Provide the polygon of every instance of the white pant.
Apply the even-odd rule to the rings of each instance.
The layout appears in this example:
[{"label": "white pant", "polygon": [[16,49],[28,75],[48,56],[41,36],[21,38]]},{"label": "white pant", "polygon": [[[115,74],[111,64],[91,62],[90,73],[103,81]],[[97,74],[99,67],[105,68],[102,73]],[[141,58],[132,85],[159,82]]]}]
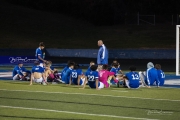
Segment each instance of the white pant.
[{"label": "white pant", "polygon": [[18,74],[16,74],[13,78],[13,80],[20,80],[20,78]]},{"label": "white pant", "polygon": [[80,80],[82,80],[82,84],[79,84],[82,86],[87,83],[83,83],[85,82],[85,78],[81,78]]},{"label": "white pant", "polygon": [[43,78],[42,77],[38,79],[34,79],[34,82],[39,83],[43,82]]},{"label": "white pant", "polygon": [[104,85],[101,81],[100,84],[98,88],[101,88],[99,89],[104,88]]},{"label": "white pant", "polygon": [[43,68],[44,67],[43,63],[40,63],[39,66]]}]

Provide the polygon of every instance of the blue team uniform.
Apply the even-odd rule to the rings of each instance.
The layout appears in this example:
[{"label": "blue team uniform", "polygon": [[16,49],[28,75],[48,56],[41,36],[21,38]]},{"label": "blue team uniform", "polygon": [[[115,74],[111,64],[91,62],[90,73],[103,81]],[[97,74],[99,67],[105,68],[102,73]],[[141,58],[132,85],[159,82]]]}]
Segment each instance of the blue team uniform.
[{"label": "blue team uniform", "polygon": [[86,72],[91,71],[91,70],[90,66],[89,66]]},{"label": "blue team uniform", "polygon": [[157,72],[158,71],[154,68],[149,68],[148,70],[147,68],[146,76],[146,80],[145,81],[148,86],[155,84],[153,83],[156,82],[156,85],[159,86],[159,80]]},{"label": "blue team uniform", "polygon": [[39,55],[42,59],[43,57],[42,50],[39,48],[37,48],[36,51],[35,56],[37,60],[41,63],[43,63],[43,61],[38,58]]},{"label": "blue team uniform", "polygon": [[119,72],[119,68],[116,68],[112,67],[110,71],[110,72],[114,72],[115,77]]},{"label": "blue team uniform", "polygon": [[68,68],[65,73],[62,80],[67,84],[69,84],[69,82],[71,74],[72,69],[70,68]]},{"label": "blue team uniform", "polygon": [[32,73],[36,72],[40,73],[44,73],[44,68],[43,68],[40,66],[33,66],[32,69]]},{"label": "blue team uniform", "polygon": [[[71,76],[72,84],[73,82],[76,86],[78,83],[78,76],[81,75],[82,75],[82,70],[80,69],[73,69],[71,72]],[[82,80],[80,80],[80,84],[82,84]]]},{"label": "blue team uniform", "polygon": [[157,72],[159,80],[159,86],[163,86],[164,85],[165,75],[163,71],[161,70],[157,70]]},{"label": "blue team uniform", "polygon": [[97,64],[99,65],[108,64],[108,51],[105,45],[103,44],[104,45],[100,46],[98,53],[97,60]]},{"label": "blue team uniform", "polygon": [[[88,83],[91,89],[92,88],[96,88],[96,79],[98,79],[99,78],[98,73],[97,71],[87,71],[85,75],[87,76]],[[98,84],[98,88],[100,85],[100,81]]]},{"label": "blue team uniform", "polygon": [[62,81],[66,82],[63,80],[65,80],[64,76],[65,78],[65,74],[67,70],[69,67],[67,66],[65,67],[64,68],[61,73],[61,77]]},{"label": "blue team uniform", "polygon": [[13,78],[16,74],[22,75],[20,76],[23,76],[23,73],[21,72],[30,72],[23,67],[15,66],[12,73]]},{"label": "blue team uniform", "polygon": [[139,87],[139,83],[140,79],[139,74],[136,72],[128,72],[130,73],[126,73],[126,76],[129,82],[128,84],[130,84],[126,86],[129,86],[131,88],[138,88]]}]

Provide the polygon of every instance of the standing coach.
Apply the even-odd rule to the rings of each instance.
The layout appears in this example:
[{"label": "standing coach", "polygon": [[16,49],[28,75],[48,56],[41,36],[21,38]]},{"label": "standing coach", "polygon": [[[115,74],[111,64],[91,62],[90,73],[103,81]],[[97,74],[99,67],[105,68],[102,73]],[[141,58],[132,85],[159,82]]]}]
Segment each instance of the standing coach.
[{"label": "standing coach", "polygon": [[98,52],[97,61],[98,67],[98,71],[102,69],[102,65],[106,64],[107,66],[108,64],[108,51],[105,45],[104,45],[102,40],[98,40],[98,46],[100,47]]}]

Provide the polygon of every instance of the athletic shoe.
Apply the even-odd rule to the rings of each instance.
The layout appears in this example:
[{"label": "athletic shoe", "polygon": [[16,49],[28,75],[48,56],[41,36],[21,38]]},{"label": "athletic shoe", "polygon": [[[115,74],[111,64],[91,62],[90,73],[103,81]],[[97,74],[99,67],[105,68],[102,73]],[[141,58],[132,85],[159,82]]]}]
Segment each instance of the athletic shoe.
[{"label": "athletic shoe", "polygon": [[59,84],[56,82],[52,82],[52,84]]},{"label": "athletic shoe", "polygon": [[44,82],[42,82],[43,85],[48,85]]}]

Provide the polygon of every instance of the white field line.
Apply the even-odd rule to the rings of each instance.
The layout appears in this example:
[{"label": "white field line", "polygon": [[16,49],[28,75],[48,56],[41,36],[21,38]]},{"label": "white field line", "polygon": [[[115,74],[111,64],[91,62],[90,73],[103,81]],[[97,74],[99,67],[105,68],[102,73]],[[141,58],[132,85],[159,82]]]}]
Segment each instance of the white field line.
[{"label": "white field line", "polygon": [[110,91],[119,92],[127,92],[129,91],[125,91],[117,90],[112,90]]},{"label": "white field line", "polygon": [[120,96],[108,95],[94,94],[79,93],[73,93],[59,92],[53,92],[39,91],[35,91],[21,90],[12,90],[4,89],[0,89],[0,91],[4,91],[19,92],[24,92],[39,93],[54,94],[61,94],[76,95],[80,95],[91,96],[106,97],[122,98],[136,99],[149,100],[164,101],[173,101],[180,102],[180,100],[176,100],[166,99],[161,99],[149,98],[135,97]]},{"label": "white field line", "polygon": [[55,110],[47,109],[32,108],[23,107],[9,106],[0,105],[1,108],[11,108],[16,109],[31,110],[39,111],[54,112],[61,113],[76,114],[82,115],[95,116],[103,117],[118,118],[123,118],[130,119],[145,120],[157,120],[159,119],[154,119],[144,118],[130,117],[122,116],[110,115],[98,114],[84,113],[78,112],[64,111]]},{"label": "white field line", "polygon": [[0,77],[12,77],[12,75],[8,75],[4,74],[5,75],[0,75]]},{"label": "white field line", "polygon": [[0,72],[0,76],[1,74],[12,75],[12,72]]}]

